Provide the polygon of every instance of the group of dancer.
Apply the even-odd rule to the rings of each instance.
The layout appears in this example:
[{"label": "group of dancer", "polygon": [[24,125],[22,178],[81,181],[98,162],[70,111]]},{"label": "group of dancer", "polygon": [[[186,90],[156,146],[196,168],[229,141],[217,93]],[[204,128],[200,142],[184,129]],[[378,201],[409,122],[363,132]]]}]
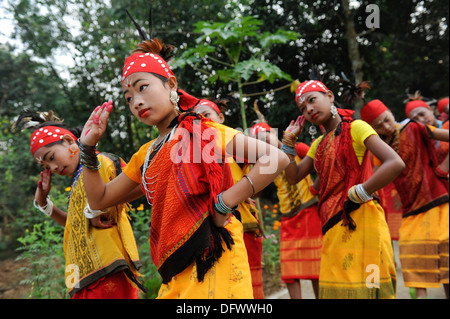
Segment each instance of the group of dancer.
[{"label": "group of dancer", "polygon": [[[149,241],[152,259],[162,279],[157,298],[264,298],[262,287],[262,233],[254,200],[272,181],[277,186],[282,216],[280,258],[281,274],[292,298],[301,298],[300,279],[311,279],[317,298],[396,298],[396,271],[390,230],[386,218],[387,212],[385,187],[392,187],[400,198],[403,218],[399,232],[400,259],[406,287],[416,287],[418,296],[426,296],[426,288],[444,286],[448,298],[448,179],[449,161],[448,150],[449,130],[421,123],[420,113],[431,109],[425,102],[411,102],[406,108],[410,121],[400,126],[380,99],[369,102],[361,109],[361,119],[354,119],[354,111],[335,107],[335,94],[318,80],[305,81],[298,86],[294,100],[301,115],[285,129],[281,142],[271,126],[263,122],[255,124],[248,135],[223,125],[226,102],[196,98],[179,88],[177,79],[168,64],[174,48],[144,34],[137,48],[125,59],[121,87],[131,112],[140,122],[158,129],[159,137],[145,144],[125,163],[118,155],[98,152],[97,145],[107,128],[108,118],[114,107],[111,101],[95,108],[81,130],[68,128],[55,118],[40,119],[42,123],[31,135],[30,148],[33,158],[44,168],[35,193],[35,207],[65,227],[64,246],[66,261],[66,283],[71,298],[138,298],[138,289],[145,289],[139,281],[140,261],[128,214],[128,202],[144,196],[152,207]],[[52,173],[73,177],[67,212],[53,205],[49,196]],[[297,141],[307,121],[323,128],[323,134],[309,146]],[[314,181],[310,174],[315,170],[318,176]],[[438,149],[434,140],[441,141]]]}]

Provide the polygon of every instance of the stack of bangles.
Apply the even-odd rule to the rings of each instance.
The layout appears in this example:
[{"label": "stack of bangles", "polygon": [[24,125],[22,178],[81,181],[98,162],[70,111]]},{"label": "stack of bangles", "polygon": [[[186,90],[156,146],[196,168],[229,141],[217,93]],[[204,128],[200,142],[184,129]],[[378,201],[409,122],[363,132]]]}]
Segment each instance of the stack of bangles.
[{"label": "stack of bangles", "polygon": [[282,141],[283,145],[282,144],[281,150],[287,154],[294,156],[296,155],[296,153],[294,149],[296,142],[298,138],[295,134],[289,131],[284,131],[283,133],[283,137]]},{"label": "stack of bangles", "polygon": [[51,217],[53,211],[53,207],[54,205],[49,196],[47,196],[47,203],[46,205],[42,207],[34,200],[33,203],[34,207],[49,217]]},{"label": "stack of bangles", "polygon": [[220,214],[225,216],[229,215],[233,213],[237,210],[238,206],[237,204],[234,208],[232,208],[228,207],[223,201],[222,197],[222,193],[221,193],[217,195],[216,200],[214,203],[214,209]]},{"label": "stack of bangles", "polygon": [[99,170],[101,166],[101,164],[98,160],[97,155],[97,151],[95,146],[89,146],[84,144],[80,142],[80,139],[78,139],[78,143],[80,151],[80,155],[81,165],[86,168],[90,170]]},{"label": "stack of bangles", "polygon": [[363,184],[359,184],[351,187],[348,192],[348,196],[351,201],[355,203],[360,204],[367,202],[373,199],[372,195],[368,194],[362,185]]}]

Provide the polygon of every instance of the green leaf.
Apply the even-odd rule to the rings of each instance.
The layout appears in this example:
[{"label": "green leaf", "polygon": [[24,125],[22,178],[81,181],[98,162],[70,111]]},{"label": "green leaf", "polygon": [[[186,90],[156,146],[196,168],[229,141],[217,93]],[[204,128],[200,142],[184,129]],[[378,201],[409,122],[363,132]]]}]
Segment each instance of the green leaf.
[{"label": "green leaf", "polygon": [[277,32],[275,33],[265,32],[261,35],[258,37],[262,48],[267,48],[275,44],[282,44],[286,43],[290,41],[297,40],[300,36],[301,35],[293,31],[277,30]]},{"label": "green leaf", "polygon": [[260,79],[267,79],[270,83],[274,83],[275,80],[281,78],[286,80],[291,81],[291,76],[283,71],[278,67],[269,62],[256,59],[252,59],[241,62],[236,65],[235,72],[237,74],[246,81],[248,81],[252,75],[256,73]]}]

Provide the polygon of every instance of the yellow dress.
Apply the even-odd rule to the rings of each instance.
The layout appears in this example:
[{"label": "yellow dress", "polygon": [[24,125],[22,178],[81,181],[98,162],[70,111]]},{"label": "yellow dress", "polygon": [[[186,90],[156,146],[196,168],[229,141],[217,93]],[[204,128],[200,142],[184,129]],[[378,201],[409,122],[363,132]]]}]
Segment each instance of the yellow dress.
[{"label": "yellow dress", "polygon": [[[234,242],[230,251],[223,242],[222,246],[224,249],[222,255],[206,273],[202,281],[197,280],[197,273],[196,262],[194,261],[180,272],[173,276],[168,282],[161,285],[157,299],[190,299],[194,298],[199,299],[227,299],[231,298],[244,299],[249,299],[253,298],[251,274],[245,245],[243,237],[243,225],[234,216],[230,216],[230,221],[225,227],[231,235]],[[129,178],[138,183],[142,183],[141,168],[146,158],[146,155],[152,143],[150,142],[141,147],[139,151],[132,157],[124,172]],[[218,132],[216,142],[220,146],[220,150],[225,155],[225,148],[229,141],[240,132],[211,121],[212,129]],[[198,186],[196,180],[190,180],[190,185],[194,188]],[[173,141],[175,141],[179,131],[175,131]],[[179,212],[183,215],[183,210]]]},{"label": "yellow dress", "polygon": [[[396,274],[393,251],[389,229],[385,217],[384,211],[378,202],[373,200],[363,204],[357,209],[349,214],[357,226],[355,230],[351,230],[339,222],[326,231],[323,237],[323,241],[319,280],[319,298],[327,299],[394,299],[396,295]],[[376,133],[367,123],[355,119],[351,124],[352,145],[359,163],[362,163],[366,148],[364,143],[365,139]],[[322,136],[313,142],[307,156],[314,159],[317,146],[322,140]]]}]

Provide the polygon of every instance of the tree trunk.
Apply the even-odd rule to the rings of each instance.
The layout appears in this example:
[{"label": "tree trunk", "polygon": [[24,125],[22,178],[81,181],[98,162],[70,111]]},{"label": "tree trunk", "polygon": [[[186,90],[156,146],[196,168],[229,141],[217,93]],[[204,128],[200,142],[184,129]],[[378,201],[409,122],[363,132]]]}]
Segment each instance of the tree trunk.
[{"label": "tree trunk", "polygon": [[[348,51],[349,58],[351,62],[355,83],[356,85],[360,84],[363,80],[363,73],[362,69],[364,60],[360,57],[359,46],[354,21],[354,14],[350,8],[349,4],[349,0],[340,0],[343,7],[343,11],[345,19]],[[354,107],[358,114],[362,106],[362,101],[356,101]]]}]

